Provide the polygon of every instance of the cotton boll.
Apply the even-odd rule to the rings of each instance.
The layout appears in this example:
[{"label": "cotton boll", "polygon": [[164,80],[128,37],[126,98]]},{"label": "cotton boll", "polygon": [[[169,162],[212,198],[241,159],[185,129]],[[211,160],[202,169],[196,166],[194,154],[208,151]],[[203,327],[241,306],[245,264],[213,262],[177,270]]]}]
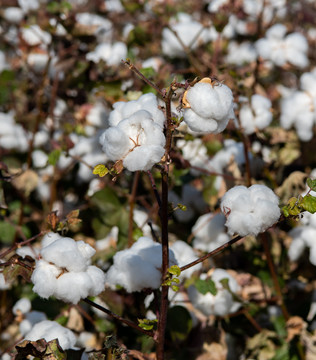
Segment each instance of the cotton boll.
[{"label": "cotton boll", "polygon": [[[146,288],[159,288],[161,284],[161,278],[162,254],[161,245],[146,237],[141,237],[135,242],[131,248],[117,252],[114,257],[114,263],[107,273],[107,282],[111,285],[121,285],[129,292],[140,291]],[[170,249],[169,254],[169,266],[177,264],[173,253]]]},{"label": "cotton boll", "polygon": [[[78,248],[78,244],[73,239],[69,238],[61,238],[47,246],[41,250],[41,256],[45,261],[53,263],[57,266],[65,268],[69,271],[84,271],[87,269],[88,263],[87,259]],[[86,244],[87,248],[91,245]]]},{"label": "cotton boll", "polygon": [[86,57],[87,59],[96,63],[100,61],[100,60],[104,60],[109,66],[116,66],[120,64],[122,60],[124,60],[127,56],[127,48],[124,42],[117,42],[113,44],[105,43],[98,44],[94,50],[94,51],[87,53]]},{"label": "cotton boll", "polygon": [[55,241],[62,238],[62,237],[59,233],[49,232],[47,234],[46,233],[42,239],[41,244],[42,248],[44,248],[46,247]]},{"label": "cotton boll", "polygon": [[23,10],[17,7],[6,7],[3,12],[3,16],[5,20],[11,23],[18,24],[23,20],[24,15]]},{"label": "cotton boll", "polygon": [[123,160],[123,166],[132,171],[145,170],[149,170],[154,164],[159,162],[164,153],[165,138],[161,127],[154,122],[150,113],[144,110],[139,110],[128,118],[119,122],[117,126],[113,126],[106,130],[100,137],[100,141],[107,156],[114,161],[119,160]]},{"label": "cotton boll", "polygon": [[19,330],[22,336],[23,336],[29,332],[35,324],[45,320],[47,320],[46,314],[42,312],[36,311],[31,311],[25,315],[25,319],[21,321],[21,322],[19,325]]},{"label": "cotton boll", "polygon": [[[196,260],[198,258],[197,257],[192,247],[185,242],[181,240],[178,240],[172,244],[170,248],[174,253],[178,263],[178,266],[181,267],[190,263]],[[180,274],[180,279],[189,278],[190,278],[192,274],[196,271],[198,271],[202,268],[202,264],[200,263],[198,264],[193,266],[184,271]]]},{"label": "cotton boll", "polygon": [[249,234],[257,235],[266,230],[276,222],[280,216],[280,210],[278,204],[278,197],[274,194],[272,190],[263,185],[253,185],[247,189],[245,186],[236,186],[227,192],[222,199],[221,204],[221,209],[226,216],[227,220],[225,225],[228,227],[228,233],[232,235],[237,232],[240,236],[245,236]]},{"label": "cotton boll", "polygon": [[106,43],[112,41],[113,29],[113,25],[111,21],[104,17],[86,12],[82,13],[76,13],[76,21],[82,26],[80,27],[86,28],[87,33],[93,34],[96,36],[99,43]]},{"label": "cotton boll", "polygon": [[212,251],[217,248],[229,241],[229,236],[225,232],[225,226],[224,228],[225,220],[225,216],[222,214],[215,214],[209,213],[199,217],[192,229],[192,232],[194,235],[193,247],[200,250],[208,252]]},{"label": "cotton boll", "polygon": [[39,0],[18,0],[18,4],[23,11],[25,13],[29,13],[27,12],[38,10],[40,5]]},{"label": "cotton boll", "polygon": [[138,100],[134,100],[126,102],[117,102],[113,104],[113,110],[109,116],[109,124],[112,126],[116,126],[122,120],[128,118],[139,110],[146,110],[151,114],[153,119],[155,123],[162,127],[163,127],[164,123],[164,115],[162,111],[158,107],[158,101],[156,96],[152,93],[148,93],[143,95],[138,98]]},{"label": "cotton boll", "polygon": [[225,84],[217,84],[209,78],[204,78],[199,82],[185,92],[183,97],[184,111],[184,120],[191,130],[203,133],[219,133],[225,129],[229,120],[234,118],[233,103],[233,96],[231,91]]},{"label": "cotton boll", "polygon": [[90,110],[86,118],[87,118],[88,123],[94,126],[99,127],[103,127],[101,128],[107,127],[108,117],[108,113],[107,109],[101,102],[97,102]]},{"label": "cotton boll", "polygon": [[76,342],[76,337],[72,331],[60,325],[54,321],[45,320],[39,323],[35,324],[31,331],[25,335],[25,340],[36,341],[43,338],[48,342],[57,338],[60,345],[63,350],[69,349],[74,347]]},{"label": "cotton boll", "polygon": [[20,313],[24,314],[28,313],[31,309],[31,303],[29,299],[26,298],[22,298],[16,302],[12,309],[13,314],[17,315]]},{"label": "cotton boll", "polygon": [[41,45],[39,44],[46,45],[47,45],[51,43],[52,39],[51,35],[47,32],[43,31],[39,26],[35,24],[28,27],[22,28],[22,37],[26,43],[32,46]]},{"label": "cotton boll", "polygon": [[57,278],[61,273],[62,271],[54,265],[50,264],[43,260],[39,260],[36,264],[36,267],[32,274],[31,279],[32,283],[34,284],[33,291],[43,298],[47,299],[56,291],[57,287]]},{"label": "cotton boll", "polygon": [[231,64],[241,65],[255,61],[257,58],[257,52],[253,44],[249,42],[244,42],[240,44],[236,43],[238,42],[231,41],[228,45],[228,53],[226,57],[226,61]]},{"label": "cotton boll", "polygon": [[51,295],[55,295],[58,299],[75,304],[77,304],[81,298],[86,298],[89,294],[89,288],[91,283],[91,279],[87,272],[66,272],[60,276],[57,280],[57,286],[56,291]]}]

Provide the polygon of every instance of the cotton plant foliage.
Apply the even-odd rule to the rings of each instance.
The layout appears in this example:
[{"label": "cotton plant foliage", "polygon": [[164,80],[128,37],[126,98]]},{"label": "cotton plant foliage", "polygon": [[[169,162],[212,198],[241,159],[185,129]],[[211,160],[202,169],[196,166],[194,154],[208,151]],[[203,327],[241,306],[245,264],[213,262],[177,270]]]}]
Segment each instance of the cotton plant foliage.
[{"label": "cotton plant foliage", "polygon": [[233,100],[233,94],[229,87],[224,84],[219,83],[217,80],[213,80],[209,78],[204,78],[186,91],[183,97],[184,121],[192,131],[200,133],[220,133],[225,129],[230,119],[234,119]]},{"label": "cotton plant foliage", "polygon": [[34,285],[33,290],[40,296],[47,299],[52,296],[70,303],[77,304],[79,300],[88,296],[96,296],[104,290],[105,284],[105,275],[102,270],[91,264],[91,257],[95,254],[95,250],[89,245],[82,241],[76,241],[71,238],[51,235],[52,241],[47,245],[43,247],[40,253],[40,259],[36,262],[36,266],[31,278]]},{"label": "cotton plant foliage", "polygon": [[257,235],[262,232],[263,232],[277,222],[280,216],[279,199],[272,190],[264,185],[255,184],[248,188],[244,186],[236,186],[225,193],[221,201],[221,209],[227,219],[225,224],[228,229],[228,233],[232,235],[237,233],[242,236],[251,235]]}]

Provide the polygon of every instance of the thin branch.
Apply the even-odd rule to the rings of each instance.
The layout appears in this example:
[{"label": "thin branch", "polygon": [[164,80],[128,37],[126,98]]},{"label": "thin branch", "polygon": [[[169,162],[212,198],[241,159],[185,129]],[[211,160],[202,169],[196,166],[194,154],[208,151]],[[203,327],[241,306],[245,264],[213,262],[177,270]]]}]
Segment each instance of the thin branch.
[{"label": "thin branch", "polygon": [[87,298],[81,300],[92,306],[105,313],[113,318],[118,320],[123,323],[139,331],[148,336],[153,337],[153,335],[154,335],[152,331],[148,331],[143,329],[137,325],[133,322],[127,319],[125,319],[96,303]]}]

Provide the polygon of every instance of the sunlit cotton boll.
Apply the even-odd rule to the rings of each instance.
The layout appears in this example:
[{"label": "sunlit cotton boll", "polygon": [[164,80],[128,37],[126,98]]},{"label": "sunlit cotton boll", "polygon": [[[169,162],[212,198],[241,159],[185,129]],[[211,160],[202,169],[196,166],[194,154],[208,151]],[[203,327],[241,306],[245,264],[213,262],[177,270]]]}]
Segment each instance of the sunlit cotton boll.
[{"label": "sunlit cotton boll", "polygon": [[90,265],[91,259],[95,252],[91,246],[81,241],[77,242],[70,238],[55,237],[53,235],[45,239],[46,244],[41,251],[41,259],[36,262],[36,266],[31,278],[34,285],[32,290],[44,298],[54,296],[59,299],[76,304],[82,298],[89,296],[95,296],[103,291],[105,283],[105,276],[102,270]]},{"label": "sunlit cotton boll", "polygon": [[298,226],[290,231],[288,235],[292,238],[292,241],[289,248],[288,252],[288,256],[291,261],[297,261],[301,256],[306,248],[310,248],[309,259],[312,264],[316,266],[316,247],[314,239],[316,238],[316,229],[310,226]]},{"label": "sunlit cotton boll", "polygon": [[159,126],[163,127],[165,119],[162,111],[158,107],[158,101],[156,96],[152,93],[148,93],[140,96],[137,100],[133,100],[126,102],[120,101],[113,104],[113,109],[109,116],[109,124],[112,126],[116,126],[120,121],[129,117],[139,110],[145,110],[149,112],[152,116],[153,121]]},{"label": "sunlit cotton boll", "polygon": [[233,102],[233,94],[229,87],[216,81],[212,81],[210,78],[205,78],[186,91],[183,97],[184,111],[184,121],[191,130],[201,133],[220,133],[225,129],[230,119],[234,119]]},{"label": "sunlit cotton boll", "polygon": [[299,33],[292,33],[286,36],[287,28],[282,24],[274,24],[266,33],[266,37],[258,40],[255,45],[259,55],[264,59],[272,61],[276,66],[283,66],[287,63],[289,63],[300,68],[306,67],[309,63],[307,56],[308,48],[308,43],[305,37]]},{"label": "sunlit cotton boll", "polygon": [[165,139],[162,128],[154,122],[150,113],[144,110],[140,110],[128,118],[119,122],[117,126],[113,126],[108,129],[101,135],[100,140],[103,150],[112,162],[113,161],[122,160],[124,167],[131,171],[145,170],[149,170],[152,166],[160,161],[164,153]]},{"label": "sunlit cotton boll", "polygon": [[[215,269],[210,278],[214,281],[217,290],[217,294],[213,295],[209,292],[204,295],[198,291],[196,287],[192,285],[188,288],[188,292],[190,300],[195,308],[201,311],[204,315],[208,316],[212,315],[219,316],[224,316],[236,312],[241,305],[239,302],[234,301],[232,293],[235,293],[239,291],[239,286],[236,280],[226,271],[222,269]],[[228,279],[228,285],[231,291],[231,292],[224,288],[220,280]]]},{"label": "sunlit cotton boll", "polygon": [[230,238],[226,232],[224,224],[226,220],[224,215],[220,213],[217,214],[210,213],[202,215],[198,218],[195,224],[192,229],[192,232],[194,236],[193,247],[206,252],[210,252],[221,246],[230,240]]},{"label": "sunlit cotton boll", "polygon": [[271,108],[272,104],[269,98],[256,94],[252,95],[250,103],[243,104],[240,110],[239,116],[242,127],[246,134],[250,134],[254,133],[256,129],[262,130],[270,124],[272,120],[272,115]]},{"label": "sunlit cotton boll", "polygon": [[47,32],[42,30],[37,24],[36,24],[21,29],[22,35],[22,37],[26,43],[32,46],[41,45],[39,44],[46,45],[47,45],[51,43],[52,39],[51,35]]},{"label": "sunlit cotton boll", "polygon": [[275,223],[277,222],[280,216],[279,199],[272,190],[265,186],[256,184],[251,186],[248,188],[244,186],[236,186],[225,193],[221,202],[221,209],[227,218],[226,225],[228,229],[228,233],[232,235],[236,233],[242,236],[245,236],[250,234],[255,235],[265,231]]},{"label": "sunlit cotton boll", "polygon": [[[107,283],[112,286],[119,285],[125,288],[129,292],[141,291],[146,288],[156,289],[160,287],[162,281],[161,277],[162,257],[162,249],[161,244],[154,242],[150,237],[140,237],[130,248],[117,252],[114,257],[114,263],[107,273]],[[178,264],[171,249],[169,251],[169,266]]]},{"label": "sunlit cotton boll", "polygon": [[45,320],[34,325],[30,332],[25,335],[25,340],[35,341],[44,338],[48,342],[52,340],[57,339],[62,349],[65,350],[74,347],[76,342],[76,337],[72,331],[62,326],[54,321]]}]

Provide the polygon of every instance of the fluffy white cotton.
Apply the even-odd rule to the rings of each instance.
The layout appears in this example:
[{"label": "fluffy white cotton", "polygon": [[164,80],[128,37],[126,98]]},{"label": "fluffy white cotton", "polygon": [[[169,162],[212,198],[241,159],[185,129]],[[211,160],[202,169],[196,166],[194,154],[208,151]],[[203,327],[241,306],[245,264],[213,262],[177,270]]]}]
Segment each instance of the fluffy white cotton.
[{"label": "fluffy white cotton", "polygon": [[48,342],[57,338],[62,349],[65,350],[74,347],[76,342],[76,337],[72,331],[62,326],[54,321],[45,320],[34,325],[31,331],[26,334],[25,337],[26,340],[35,341],[44,338]]},{"label": "fluffy white cotton", "polygon": [[246,134],[250,134],[254,133],[257,129],[261,130],[268,126],[271,122],[273,117],[272,116],[271,108],[272,104],[269,98],[256,94],[252,95],[250,103],[246,103],[242,105],[240,110],[239,117],[241,125]]},{"label": "fluffy white cotton", "polygon": [[122,42],[115,42],[114,44],[106,43],[102,43],[96,46],[95,50],[86,54],[86,59],[96,63],[102,60],[106,62],[108,66],[116,66],[121,64],[122,60],[125,60],[127,56],[127,46]]},{"label": "fluffy white cotton", "polygon": [[316,266],[316,245],[315,241],[316,235],[316,228],[308,225],[303,226],[299,226],[291,230],[288,235],[292,238],[292,241],[289,248],[288,252],[288,256],[291,261],[297,261],[301,256],[306,248],[309,248],[309,259],[312,264]]},{"label": "fluffy white cotton", "polygon": [[[140,237],[133,245],[131,248],[120,251],[115,254],[113,264],[107,273],[107,281],[111,286],[119,285],[125,288],[129,292],[140,291],[146,288],[156,289],[160,287],[161,283],[162,250],[161,244],[154,242],[150,237]],[[174,254],[170,249],[169,251],[169,262],[170,266],[177,264]]]},{"label": "fluffy white cotton", "polygon": [[92,13],[85,12],[76,14],[76,20],[80,26],[83,32],[85,29],[88,34],[93,34],[97,37],[97,41],[101,43],[102,42],[106,43],[112,41],[113,31],[113,25],[111,21],[106,18]]},{"label": "fluffy white cotton", "polygon": [[[184,159],[190,162],[190,165],[198,168],[205,169],[208,161],[207,149],[203,142],[201,138],[196,138],[191,141],[187,141],[183,139],[177,140],[177,148],[181,149],[182,153]],[[190,168],[192,174],[199,174],[199,171]]]},{"label": "fluffy white cotton", "polygon": [[264,59],[272,61],[275,65],[282,66],[289,63],[300,68],[306,67],[309,63],[307,55],[308,49],[308,43],[305,37],[299,33],[293,33],[286,35],[287,30],[284,24],[276,24],[266,31],[266,37],[258,40],[255,45],[259,55]]},{"label": "fluffy white cotton", "polygon": [[38,10],[40,4],[39,0],[17,0],[18,4],[23,11],[23,12],[28,13],[28,12]]},{"label": "fluffy white cotton", "polygon": [[183,45],[191,49],[194,49],[205,42],[206,30],[204,29],[202,24],[192,19],[191,15],[183,13],[179,13],[176,18],[170,20],[170,26],[173,31],[177,34],[177,36],[168,28],[164,28],[162,32],[162,52],[166,55],[170,57],[185,57],[186,55]]},{"label": "fluffy white cotton", "polygon": [[13,149],[19,152],[26,152],[29,146],[29,141],[30,135],[21,125],[16,123],[14,117],[15,116],[14,112],[4,113],[0,112],[0,147],[8,150]]},{"label": "fluffy white cotton", "polygon": [[[170,248],[174,253],[179,267],[181,267],[190,263],[198,259],[198,258],[196,254],[191,246],[185,242],[181,240],[176,240],[170,247]],[[186,278],[190,278],[192,274],[196,271],[200,270],[202,267],[202,263],[197,264],[191,267],[181,273],[179,278],[182,279]]]},{"label": "fluffy white cotton", "polygon": [[29,299],[27,298],[22,298],[16,302],[12,309],[13,314],[17,315],[19,313],[25,314],[29,312],[31,309],[31,303]]},{"label": "fluffy white cotton", "polygon": [[116,161],[122,159],[124,167],[131,171],[145,170],[149,170],[152,166],[160,161],[164,153],[165,139],[162,128],[154,122],[150,113],[144,110],[140,110],[132,115],[128,118],[119,122],[117,126],[112,126],[103,133],[100,138],[100,142],[104,151],[110,160]]},{"label": "fluffy white cotton", "polygon": [[[234,301],[232,293],[237,293],[239,290],[239,286],[235,279],[226,271],[222,269],[215,269],[210,278],[214,281],[217,290],[217,294],[213,295],[209,292],[204,295],[198,291],[196,287],[192,284],[188,289],[188,293],[190,300],[195,308],[201,311],[204,315],[208,316],[212,315],[219,316],[224,316],[237,311],[241,304],[238,302]],[[222,284],[220,281],[224,279],[228,279],[228,284],[231,291],[224,289]]]},{"label": "fluffy white cotton", "polygon": [[28,27],[22,28],[21,33],[22,31],[22,37],[24,41],[28,44],[32,46],[41,45],[39,44],[46,45],[47,45],[51,43],[52,39],[51,35],[47,32],[43,30],[36,24]]},{"label": "fluffy white cotton", "polygon": [[127,102],[120,101],[113,104],[113,110],[109,116],[109,124],[112,126],[116,126],[122,120],[128,118],[135,113],[140,110],[145,110],[149,112],[152,116],[153,121],[159,126],[163,127],[165,119],[162,111],[158,107],[158,101],[156,96],[152,93],[148,93],[141,96],[136,100],[132,100]]},{"label": "fluffy white cotton", "polygon": [[226,57],[226,62],[230,63],[231,64],[241,65],[255,61],[257,58],[257,52],[253,44],[249,42],[244,42],[240,44],[234,41],[230,41],[227,49],[228,53]]},{"label": "fluffy white cotton", "polygon": [[3,14],[4,19],[11,23],[18,24],[21,22],[24,16],[23,10],[18,7],[8,7],[4,9]]},{"label": "fluffy white cotton", "polygon": [[228,191],[226,193],[222,199],[221,204],[221,209],[227,218],[226,225],[228,229],[228,233],[232,235],[236,233],[242,236],[245,236],[249,234],[256,235],[266,230],[276,222],[277,222],[280,216],[280,210],[278,205],[279,200],[272,190],[265,186],[256,184],[251,186],[248,188],[244,186],[236,186]]},{"label": "fluffy white cotton", "polygon": [[229,120],[234,118],[233,103],[233,95],[229,87],[223,84],[213,82],[209,79],[202,79],[200,82],[189,88],[185,94],[184,119],[185,122],[191,130],[202,133],[221,133],[226,127]]},{"label": "fluffy white cotton", "polygon": [[230,240],[230,238],[225,230],[225,222],[226,220],[224,215],[220,213],[217,214],[209,213],[203,215],[199,217],[192,229],[192,232],[194,236],[193,245],[194,248],[207,252],[210,252],[221,246]]},{"label": "fluffy white cotton", "polygon": [[25,317],[21,322],[19,325],[19,330],[22,336],[23,336],[29,332],[35,324],[45,320],[47,320],[46,314],[42,312],[38,311],[31,311],[27,313],[26,313],[24,317]]},{"label": "fluffy white cotton", "polygon": [[106,107],[100,102],[96,102],[92,107],[88,113],[86,117],[88,123],[96,127],[107,127],[108,117],[108,111]]},{"label": "fluffy white cotton", "polygon": [[50,236],[45,239],[43,247],[40,253],[41,259],[36,262],[36,266],[31,278],[34,285],[32,290],[44,298],[52,296],[67,302],[78,303],[81,298],[97,295],[103,291],[105,283],[105,276],[101,269],[90,265],[91,259],[95,252],[91,246],[81,241],[77,242],[70,238],[64,238],[59,236],[55,236],[50,233]]}]

